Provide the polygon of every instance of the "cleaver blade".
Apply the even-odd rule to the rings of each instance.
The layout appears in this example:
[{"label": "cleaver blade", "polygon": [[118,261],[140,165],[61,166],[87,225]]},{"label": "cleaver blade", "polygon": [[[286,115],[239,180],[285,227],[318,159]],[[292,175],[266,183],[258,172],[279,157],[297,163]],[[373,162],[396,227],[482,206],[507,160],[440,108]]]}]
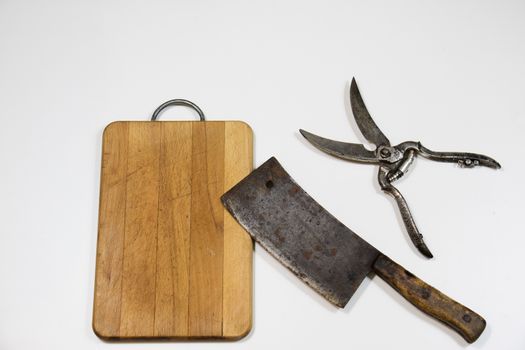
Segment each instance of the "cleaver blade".
[{"label": "cleaver blade", "polygon": [[383,254],[343,224],[320,205],[297,184],[273,156],[223,195],[221,199],[225,207],[240,224],[245,228],[252,238],[303,281],[336,306],[342,308],[346,305],[365,277],[371,272],[377,274],[417,308],[451,327],[469,343],[475,341],[482,333],[486,324],[485,320],[473,311],[455,301],[424,282]]}]

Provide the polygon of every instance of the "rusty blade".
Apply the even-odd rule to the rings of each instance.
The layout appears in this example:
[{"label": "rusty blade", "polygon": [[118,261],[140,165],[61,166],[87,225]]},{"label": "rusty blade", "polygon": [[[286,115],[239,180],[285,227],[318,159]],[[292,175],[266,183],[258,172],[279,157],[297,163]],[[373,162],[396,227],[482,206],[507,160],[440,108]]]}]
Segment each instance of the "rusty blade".
[{"label": "rusty blade", "polygon": [[306,140],[307,140],[318,149],[328,154],[342,159],[360,162],[378,164],[381,162],[376,155],[375,152],[367,150],[362,144],[349,143],[331,140],[324,138],[301,129],[300,132]]},{"label": "rusty blade", "polygon": [[374,262],[380,252],[340,222],[304,191],[289,175],[274,157],[272,157],[222,196],[221,200],[227,209],[258,243],[302,280],[336,306],[343,308],[347,303],[371,269]]},{"label": "rusty blade", "polygon": [[355,78],[353,78],[351,83],[350,92],[350,98],[352,111],[357,124],[361,132],[366,139],[377,146],[390,146],[390,142],[388,139],[379,128],[370,115],[362,98],[356,83]]}]

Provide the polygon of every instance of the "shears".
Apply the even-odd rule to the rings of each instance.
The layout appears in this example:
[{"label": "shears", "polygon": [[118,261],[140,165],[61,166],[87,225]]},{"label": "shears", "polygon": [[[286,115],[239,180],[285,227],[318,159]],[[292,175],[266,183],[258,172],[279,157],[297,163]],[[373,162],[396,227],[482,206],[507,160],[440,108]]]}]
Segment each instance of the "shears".
[{"label": "shears", "polygon": [[336,141],[321,137],[301,129],[301,133],[313,146],[326,153],[345,160],[379,165],[378,182],[383,191],[394,197],[400,211],[405,227],[412,242],[421,253],[428,258],[433,258],[432,254],[423,240],[423,237],[416,224],[405,199],[396,187],[391,184],[404,176],[418,155],[434,161],[456,163],[461,167],[469,168],[481,166],[497,169],[501,167],[497,161],[487,156],[480,154],[460,152],[435,152],[423,146],[420,142],[406,141],[392,147],[389,140],[379,128],[370,115],[360,93],[354,77],[350,89],[350,96],[351,108],[356,122],[362,134],[368,141],[377,147],[374,151],[368,150],[361,144]]}]

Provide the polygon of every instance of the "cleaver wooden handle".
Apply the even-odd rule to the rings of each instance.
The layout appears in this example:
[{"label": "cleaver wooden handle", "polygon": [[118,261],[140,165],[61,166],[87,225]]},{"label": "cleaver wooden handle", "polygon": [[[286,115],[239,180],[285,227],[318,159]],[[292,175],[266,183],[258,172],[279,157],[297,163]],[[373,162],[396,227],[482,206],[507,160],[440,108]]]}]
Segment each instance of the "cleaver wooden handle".
[{"label": "cleaver wooden handle", "polygon": [[485,328],[486,322],[482,317],[473,311],[450,298],[426,283],[383,254],[380,254],[376,260],[373,267],[374,271],[385,281],[406,299],[422,311],[449,326],[461,335],[467,342],[471,343],[478,339]]}]

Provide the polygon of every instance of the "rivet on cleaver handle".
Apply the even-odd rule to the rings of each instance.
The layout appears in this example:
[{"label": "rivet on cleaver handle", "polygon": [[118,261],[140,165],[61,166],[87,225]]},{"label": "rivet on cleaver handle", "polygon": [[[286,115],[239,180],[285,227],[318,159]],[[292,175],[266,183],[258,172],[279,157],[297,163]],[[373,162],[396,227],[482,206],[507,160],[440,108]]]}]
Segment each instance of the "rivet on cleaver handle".
[{"label": "rivet on cleaver handle", "polygon": [[468,342],[474,342],[482,333],[486,324],[485,320],[473,311],[458,303],[424,282],[384,255],[340,222],[304,191],[287,173],[276,159],[272,157],[222,196],[222,201],[227,209],[258,243],[302,280],[333,304],[341,308],[345,306],[366,276],[373,271],[383,279],[411,303],[424,312],[448,325],[456,331]]}]

